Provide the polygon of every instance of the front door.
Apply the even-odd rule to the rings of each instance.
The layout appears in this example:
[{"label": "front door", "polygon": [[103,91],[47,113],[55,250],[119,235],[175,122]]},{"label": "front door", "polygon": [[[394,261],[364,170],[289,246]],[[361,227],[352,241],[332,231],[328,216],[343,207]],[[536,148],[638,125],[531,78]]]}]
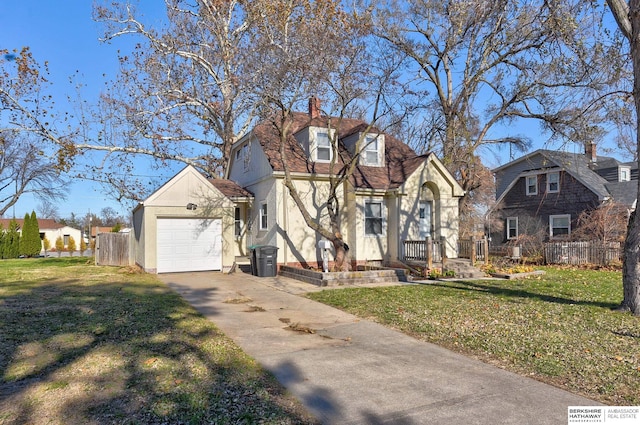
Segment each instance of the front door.
[{"label": "front door", "polygon": [[432,201],[420,201],[419,206],[419,235],[421,240],[427,239],[425,238],[431,235],[432,229]]}]

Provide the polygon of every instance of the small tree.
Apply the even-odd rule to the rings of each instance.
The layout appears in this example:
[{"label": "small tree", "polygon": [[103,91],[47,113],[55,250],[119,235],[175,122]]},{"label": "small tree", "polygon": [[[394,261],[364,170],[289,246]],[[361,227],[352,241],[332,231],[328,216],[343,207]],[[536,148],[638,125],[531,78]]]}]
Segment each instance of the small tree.
[{"label": "small tree", "polygon": [[14,218],[10,222],[8,230],[5,236],[5,252],[3,256],[5,258],[18,258],[20,250],[19,246],[20,244],[20,235],[18,232],[18,225]]},{"label": "small tree", "polygon": [[72,236],[70,236],[67,248],[70,254],[70,256],[73,256],[74,250],[75,252],[77,248],[75,240]]},{"label": "small tree", "polygon": [[50,250],[51,246],[51,243],[48,238],[45,237],[42,241],[44,250],[44,254],[46,258],[47,255],[47,251]]},{"label": "small tree", "polygon": [[39,255],[42,247],[40,237],[39,228],[35,211],[32,211],[31,215],[25,214],[20,245],[20,255],[28,257],[34,257]]},{"label": "small tree", "polygon": [[80,243],[80,247],[81,255],[82,253],[83,255],[87,248],[87,243],[85,241],[84,237],[82,237]]},{"label": "small tree", "polygon": [[61,253],[64,249],[64,242],[62,237],[60,236],[59,235],[55,242],[55,247],[58,253],[59,258],[61,255]]}]

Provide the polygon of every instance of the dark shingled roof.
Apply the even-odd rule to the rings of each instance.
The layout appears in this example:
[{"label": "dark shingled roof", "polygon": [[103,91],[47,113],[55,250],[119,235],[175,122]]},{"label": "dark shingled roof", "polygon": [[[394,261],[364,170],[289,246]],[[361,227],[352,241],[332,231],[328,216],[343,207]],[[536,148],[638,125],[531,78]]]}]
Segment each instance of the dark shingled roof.
[{"label": "dark shingled roof", "polygon": [[230,180],[222,179],[209,179],[209,182],[215,187],[224,195],[229,198],[247,198],[254,197],[252,193]]},{"label": "dark shingled roof", "polygon": [[[384,190],[397,188],[425,161],[430,154],[419,156],[407,145],[389,134],[385,134],[385,167],[357,166],[352,177],[355,187]],[[286,141],[285,154],[289,171],[297,173],[322,174],[330,174],[330,164],[310,161],[303,148],[293,135],[310,126],[326,128],[330,127],[335,128],[339,131],[338,135],[340,140],[353,134],[365,131],[368,126],[366,122],[357,119],[320,117],[312,119],[307,113],[293,113],[291,130]],[[253,132],[256,138],[261,145],[273,170],[279,172],[285,171],[279,149],[280,145],[280,139],[278,131],[272,123],[264,122],[257,125]],[[346,147],[340,142],[339,155],[334,172],[338,172],[351,157]],[[371,127],[369,133],[381,133],[377,128]]]}]

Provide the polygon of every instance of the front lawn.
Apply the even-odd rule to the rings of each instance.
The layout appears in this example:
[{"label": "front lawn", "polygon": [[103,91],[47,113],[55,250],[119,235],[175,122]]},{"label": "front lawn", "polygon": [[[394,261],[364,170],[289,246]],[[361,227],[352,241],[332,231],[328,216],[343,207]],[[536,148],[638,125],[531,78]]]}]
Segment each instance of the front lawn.
[{"label": "front lawn", "polygon": [[213,325],[153,275],[141,274],[129,269],[95,266],[88,258],[50,258],[0,261],[0,424],[79,424],[83,423],[120,424],[200,423],[293,424],[314,422],[298,402],[285,392],[275,379],[261,368]]},{"label": "front lawn", "polygon": [[330,290],[309,294],[310,298],[332,305],[362,317],[379,322],[416,337],[532,378],[552,384],[610,405],[640,405],[640,318],[612,311],[622,300],[621,272],[545,268],[546,274],[523,280],[439,281],[422,285],[376,288],[361,288]]}]

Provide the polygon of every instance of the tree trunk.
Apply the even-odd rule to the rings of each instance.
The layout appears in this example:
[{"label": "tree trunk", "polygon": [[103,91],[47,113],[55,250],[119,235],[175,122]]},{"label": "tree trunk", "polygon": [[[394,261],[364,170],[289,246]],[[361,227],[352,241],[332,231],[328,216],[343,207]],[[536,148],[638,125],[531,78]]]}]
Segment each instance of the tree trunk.
[{"label": "tree trunk", "polygon": [[634,211],[630,216],[627,235],[624,246],[623,279],[623,291],[624,297],[621,305],[619,309],[623,311],[630,311],[635,315],[640,315],[640,216]]},{"label": "tree trunk", "polygon": [[350,256],[348,247],[341,238],[336,238],[331,240],[336,252],[335,263],[335,269],[338,271],[350,271]]}]

